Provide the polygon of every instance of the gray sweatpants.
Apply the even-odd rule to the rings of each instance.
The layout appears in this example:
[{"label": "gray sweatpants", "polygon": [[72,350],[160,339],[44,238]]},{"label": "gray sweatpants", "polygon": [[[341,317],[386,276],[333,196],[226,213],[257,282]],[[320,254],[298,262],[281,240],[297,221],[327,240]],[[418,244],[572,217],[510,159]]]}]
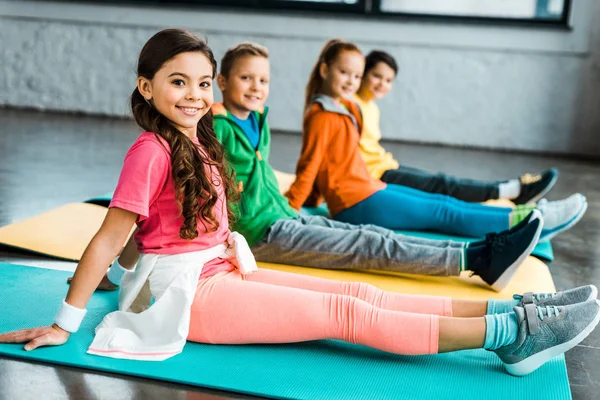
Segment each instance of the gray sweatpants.
[{"label": "gray sweatpants", "polygon": [[259,243],[251,248],[257,261],[329,269],[372,269],[417,274],[451,276],[459,275],[461,258],[465,244],[460,242],[423,239],[399,234],[387,229],[372,225],[354,225],[340,222],[319,216],[300,216],[294,219],[279,220],[271,226],[265,238]]}]

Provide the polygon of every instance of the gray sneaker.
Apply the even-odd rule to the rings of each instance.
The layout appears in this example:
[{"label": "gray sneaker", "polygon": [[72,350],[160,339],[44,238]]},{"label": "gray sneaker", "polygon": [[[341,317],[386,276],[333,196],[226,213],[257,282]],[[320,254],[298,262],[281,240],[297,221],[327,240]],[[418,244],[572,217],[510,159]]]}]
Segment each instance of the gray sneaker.
[{"label": "gray sneaker", "polygon": [[515,295],[512,297],[516,300],[520,300],[518,306],[522,307],[526,304],[532,304],[542,306],[562,306],[584,302],[596,298],[598,294],[597,288],[593,285],[588,285],[554,293],[536,293],[528,292],[521,295]]},{"label": "gray sneaker", "polygon": [[600,301],[594,299],[583,303],[564,306],[537,306],[533,304],[527,304],[523,307],[514,307],[519,325],[519,330],[516,342],[502,347],[494,351],[504,363],[508,373],[517,376],[529,374],[552,358],[565,352],[575,346],[591,333],[600,320]]},{"label": "gray sneaker", "polygon": [[582,194],[576,193],[563,200],[549,202],[545,199],[540,200],[537,205],[537,209],[542,212],[544,219],[544,229],[540,236],[539,243],[543,243],[549,241],[558,234],[572,228],[582,218],[586,211],[588,206],[587,200]]}]

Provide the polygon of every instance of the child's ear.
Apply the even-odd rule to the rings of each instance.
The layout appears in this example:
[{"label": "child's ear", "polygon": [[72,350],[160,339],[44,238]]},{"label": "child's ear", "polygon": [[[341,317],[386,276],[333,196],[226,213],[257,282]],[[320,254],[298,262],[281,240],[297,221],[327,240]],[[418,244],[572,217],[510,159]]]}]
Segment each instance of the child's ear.
[{"label": "child's ear", "polygon": [[226,79],[222,74],[218,74],[216,80],[217,80],[217,84],[221,92],[225,92],[226,88]]},{"label": "child's ear", "polygon": [[138,90],[143,97],[149,102],[152,98],[152,87],[151,83],[147,78],[139,76],[137,80],[137,86]]},{"label": "child's ear", "polygon": [[328,65],[324,62],[319,65],[319,71],[320,77],[324,80],[326,79],[328,72]]}]

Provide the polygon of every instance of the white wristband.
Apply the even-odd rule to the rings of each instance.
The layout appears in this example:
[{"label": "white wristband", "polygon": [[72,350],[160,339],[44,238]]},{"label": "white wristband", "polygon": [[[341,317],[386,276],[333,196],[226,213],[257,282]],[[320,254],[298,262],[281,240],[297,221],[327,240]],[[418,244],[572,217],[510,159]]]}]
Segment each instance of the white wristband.
[{"label": "white wristband", "polygon": [[64,299],[55,317],[54,322],[57,325],[61,328],[67,331],[72,333],[76,332],[79,328],[84,317],[88,310],[78,308],[68,304]]},{"label": "white wristband", "polygon": [[108,280],[115,285],[118,286],[120,285],[123,276],[126,272],[130,271],[126,269],[118,263],[118,258],[116,258],[108,271],[107,276]]}]

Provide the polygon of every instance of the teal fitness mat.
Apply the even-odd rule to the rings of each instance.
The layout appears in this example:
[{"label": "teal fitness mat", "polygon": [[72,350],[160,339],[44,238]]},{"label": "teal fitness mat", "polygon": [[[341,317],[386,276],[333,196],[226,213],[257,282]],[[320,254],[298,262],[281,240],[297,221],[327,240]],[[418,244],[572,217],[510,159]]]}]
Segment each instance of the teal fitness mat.
[{"label": "teal fitness mat", "polygon": [[[106,313],[117,308],[117,292],[95,293],[88,304],[88,313],[80,330],[64,346],[41,348],[27,353],[21,344],[0,344],[0,355],[23,359],[166,381],[279,399],[322,399],[335,400],[362,399],[426,399],[499,400],[535,397],[546,400],[565,400],[571,398],[564,356],[555,358],[530,375],[518,378],[507,375],[495,354],[482,350],[472,350],[432,356],[399,356],[359,346],[331,340],[282,345],[243,345],[231,346],[188,343],[181,354],[162,362],[146,362],[99,357],[86,354],[95,327]],[[0,317],[0,332],[49,324],[67,290],[66,280],[71,274],[67,272],[0,263],[0,301],[3,307]]]},{"label": "teal fitness mat", "polygon": [[89,199],[84,202],[86,203],[95,204],[101,206],[108,207],[112,199],[113,193],[115,192],[108,192],[106,193]]},{"label": "teal fitness mat", "polygon": [[[468,238],[431,232],[417,231],[396,231],[396,232],[407,235],[425,238],[443,240],[451,240],[467,242],[467,241],[478,240],[473,238]],[[544,261],[550,262],[554,260],[554,255],[552,246],[550,242],[546,242],[544,243],[539,243],[534,249],[531,255],[532,255]],[[108,192],[100,196],[92,198],[85,202],[107,207],[112,199],[112,192]],[[310,208],[303,207],[301,212],[302,212],[308,215],[318,215],[328,217],[329,213],[324,202],[320,207]]]}]

